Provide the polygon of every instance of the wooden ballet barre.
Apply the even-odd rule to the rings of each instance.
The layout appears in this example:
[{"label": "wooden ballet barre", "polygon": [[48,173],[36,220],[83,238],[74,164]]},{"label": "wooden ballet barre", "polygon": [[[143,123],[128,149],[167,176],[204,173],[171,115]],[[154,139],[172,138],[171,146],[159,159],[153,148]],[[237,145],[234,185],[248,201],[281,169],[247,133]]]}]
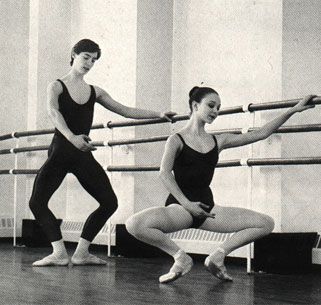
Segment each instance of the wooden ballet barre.
[{"label": "wooden ballet barre", "polygon": [[169,136],[170,135],[166,135],[162,136],[157,136],[146,138],[125,139],[116,140],[112,140],[108,141],[108,146],[126,145],[131,144],[139,144],[144,143],[155,142],[166,141]]},{"label": "wooden ballet barre", "polygon": [[[302,99],[296,98],[298,99],[291,99],[287,100],[270,102],[264,103],[253,104],[249,104],[249,111],[251,112],[256,111],[269,110],[273,110],[285,108],[289,108],[294,106]],[[317,97],[313,98],[311,102],[309,102],[309,105],[320,105],[321,103],[321,96],[315,96]]]},{"label": "wooden ballet barre", "polygon": [[35,169],[2,169],[4,170],[0,170],[0,175],[12,175],[29,174],[37,174],[39,170]]},{"label": "wooden ballet barre", "polygon": [[[217,167],[220,168],[232,167],[251,166],[269,166],[292,165],[306,165],[321,164],[321,157],[299,157],[295,158],[257,158],[243,159],[227,160],[218,162]],[[125,166],[121,165],[116,166],[110,166],[104,167],[104,171],[115,172],[132,172],[155,171],[159,171],[159,166],[139,165],[140,166],[132,165],[127,165]],[[35,174],[39,171],[36,169],[4,169],[0,171],[0,175],[9,174],[19,175],[20,174]]]},{"label": "wooden ballet barre", "polygon": [[9,154],[13,153],[12,152],[11,153],[12,149],[3,149],[1,150],[0,151],[0,155]]},{"label": "wooden ballet barre", "polygon": [[[166,141],[169,135],[165,135],[163,136],[158,136],[146,138],[125,139],[113,140],[108,141],[106,145],[110,146],[125,145],[145,143],[164,141]],[[274,132],[274,134],[285,133],[308,132],[312,132],[321,131],[321,124],[308,124],[306,125],[301,125],[285,126],[281,127]],[[215,135],[223,134],[225,133],[242,134],[244,129],[242,128],[235,128],[233,129],[224,129],[213,131],[209,131],[210,134]],[[251,127],[245,130],[251,132],[259,129],[259,127]]]},{"label": "wooden ballet barre", "polygon": [[49,146],[50,145],[43,145],[41,146],[36,146],[24,147],[18,148],[6,149],[0,150],[0,155],[7,154],[11,154],[25,152],[40,151],[44,150],[48,150]]},{"label": "wooden ballet barre", "polygon": [[[41,135],[51,134],[55,132],[55,129],[44,129],[42,130],[36,130],[17,132],[13,132],[10,134],[1,135],[0,137],[0,141],[17,138],[26,137],[32,136]],[[108,123],[102,124],[104,123],[98,123],[100,124],[95,124],[91,127],[92,131],[94,129],[98,129],[107,128]]]},{"label": "wooden ballet barre", "polygon": [[[163,123],[169,123],[169,121],[163,118],[155,119],[150,119],[130,120],[126,120],[114,122],[109,122],[108,125],[109,128],[125,127],[136,126],[147,125]],[[171,118],[173,124],[174,122],[180,121],[189,119],[189,115],[176,115]]]},{"label": "wooden ballet barre", "polygon": [[269,158],[255,159],[255,158],[247,160],[247,165],[250,166],[265,166],[292,165],[304,165],[321,164],[321,157],[299,157],[295,158]]},{"label": "wooden ballet barre", "polygon": [[[304,165],[321,164],[321,157],[304,157],[300,158],[265,158],[259,159],[253,158],[249,159],[245,159],[227,160],[218,162],[216,168],[236,167],[245,166],[268,166],[291,165]],[[104,169],[110,172],[127,172],[134,171],[132,172],[143,171],[158,171],[160,167],[156,166],[124,166],[118,165],[120,166],[108,166]]]},{"label": "wooden ballet barre", "polygon": [[[244,104],[246,105],[225,108],[219,111],[219,115],[223,115],[241,113],[249,111],[250,112],[266,110],[272,110],[292,107],[301,99],[294,99],[288,100],[253,104],[255,103]],[[169,122],[165,119],[146,119],[144,120],[130,120],[114,122],[102,123],[93,125],[91,129],[113,128],[120,127],[138,126],[165,123]],[[53,133],[55,129],[47,129],[43,130],[39,130],[18,132],[14,132],[10,134],[0,135],[0,141],[8,139],[47,134]],[[179,121],[188,119],[190,115],[177,115],[171,118],[173,123]],[[321,97],[317,96],[309,103],[312,105],[321,105]]]},{"label": "wooden ballet barre", "polygon": [[[123,166],[119,165],[121,166],[108,166],[104,168],[106,171],[113,172],[128,172],[147,171],[159,171],[160,167],[158,166],[137,166],[133,165],[129,166]],[[237,159],[235,160],[230,160],[222,161],[218,162],[218,163],[216,167],[224,168],[222,167],[232,167],[241,166],[241,160]]]},{"label": "wooden ballet barre", "polygon": [[[50,145],[43,145],[39,146],[33,146],[16,148],[6,149],[0,150],[0,155],[9,154],[13,154],[17,153],[28,152],[39,151],[48,150],[49,146]],[[92,141],[94,142],[90,142],[96,147],[103,147],[108,145],[108,142],[100,141]]]},{"label": "wooden ballet barre", "polygon": [[[163,136],[157,136],[145,138],[125,139],[105,141],[95,141],[91,142],[93,146],[97,147],[101,147],[123,145],[137,144],[157,142],[166,141],[169,135],[165,135]],[[321,131],[321,124],[308,124],[306,125],[302,125],[284,126],[275,131],[274,134],[287,133],[312,132]],[[12,154],[24,152],[29,152],[36,151],[47,150],[49,146],[47,145],[40,146],[25,147],[6,149],[0,150],[0,155],[8,154]],[[215,135],[227,133],[241,134],[245,131],[241,128],[235,128],[233,129],[223,129],[209,132],[210,134]],[[252,128],[245,129],[250,132],[259,129],[258,127],[250,127]]]},{"label": "wooden ballet barre", "polygon": [[110,166],[104,167],[105,171],[112,172],[137,172],[154,171],[159,171],[160,167],[158,166],[141,166],[129,165],[123,166],[119,165],[121,166]]},{"label": "wooden ballet barre", "polygon": [[305,125],[301,125],[285,126],[281,127],[274,132],[276,133],[290,133],[309,132],[314,132],[321,131],[321,124],[303,124]]},{"label": "wooden ballet barre", "polygon": [[[240,106],[228,107],[223,109],[219,111],[219,115],[235,114],[249,111],[250,112],[266,110],[272,110],[292,107],[298,103],[302,99],[297,98],[295,99],[263,103],[256,103],[258,104],[251,103],[244,105]],[[124,127],[141,125],[163,123],[168,122],[164,119],[149,119],[147,120],[124,121],[114,122],[110,122],[108,125],[109,128]],[[189,119],[189,115],[177,115],[172,118],[173,122]],[[321,96],[316,96],[318,97],[313,98],[309,104],[314,105],[321,105]]]}]

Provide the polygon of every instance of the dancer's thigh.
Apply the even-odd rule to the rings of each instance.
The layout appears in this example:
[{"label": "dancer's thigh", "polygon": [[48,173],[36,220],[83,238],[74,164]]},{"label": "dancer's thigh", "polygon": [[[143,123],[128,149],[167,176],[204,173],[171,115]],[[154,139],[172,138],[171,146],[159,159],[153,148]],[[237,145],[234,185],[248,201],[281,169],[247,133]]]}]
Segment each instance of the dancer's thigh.
[{"label": "dancer's thigh", "polygon": [[160,230],[166,233],[174,232],[180,230],[185,229],[190,227],[192,223],[192,217],[190,213],[184,208],[180,205],[176,204],[172,204],[165,207],[154,207],[146,209],[132,216],[128,221],[133,221],[140,226],[144,227],[155,228]]},{"label": "dancer's thigh", "polygon": [[259,228],[263,226],[266,222],[271,221],[271,218],[267,215],[251,210],[243,208],[233,207],[227,207],[223,206],[215,205],[211,212],[215,214],[215,218],[207,218],[200,228],[201,229],[218,232],[225,233],[235,232],[249,228]]}]

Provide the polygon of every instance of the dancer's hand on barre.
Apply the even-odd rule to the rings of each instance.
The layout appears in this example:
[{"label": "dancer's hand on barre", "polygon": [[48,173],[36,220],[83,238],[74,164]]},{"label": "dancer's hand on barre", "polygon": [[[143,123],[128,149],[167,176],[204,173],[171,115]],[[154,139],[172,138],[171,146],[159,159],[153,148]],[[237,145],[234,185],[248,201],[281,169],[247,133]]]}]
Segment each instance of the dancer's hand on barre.
[{"label": "dancer's hand on barre", "polygon": [[185,204],[184,206],[192,215],[198,218],[207,218],[205,217],[215,218],[215,214],[209,213],[204,210],[204,208],[208,208],[209,207],[205,204],[201,202],[189,202],[191,203],[187,205]]},{"label": "dancer's hand on barre", "polygon": [[315,107],[315,105],[312,105],[308,103],[311,102],[313,98],[317,97],[317,95],[307,95],[296,104],[293,108],[294,111],[297,112],[301,112]]},{"label": "dancer's hand on barre", "polygon": [[172,122],[172,117],[176,115],[178,113],[170,111],[169,111],[167,112],[163,112],[161,113],[160,118],[165,119],[170,122]]},{"label": "dancer's hand on barre", "polygon": [[89,141],[91,141],[90,137],[86,135],[82,134],[80,135],[73,135],[68,139],[75,147],[84,152],[92,151],[96,150],[96,146],[95,148]]}]

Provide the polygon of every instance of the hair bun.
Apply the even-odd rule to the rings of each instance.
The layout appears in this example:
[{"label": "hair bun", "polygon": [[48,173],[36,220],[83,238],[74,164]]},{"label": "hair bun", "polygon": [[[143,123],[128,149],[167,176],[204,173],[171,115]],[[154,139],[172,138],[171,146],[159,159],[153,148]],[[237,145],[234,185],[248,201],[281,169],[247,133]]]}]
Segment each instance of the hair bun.
[{"label": "hair bun", "polygon": [[199,89],[199,88],[200,87],[196,86],[192,88],[189,93],[189,97],[191,98]]}]

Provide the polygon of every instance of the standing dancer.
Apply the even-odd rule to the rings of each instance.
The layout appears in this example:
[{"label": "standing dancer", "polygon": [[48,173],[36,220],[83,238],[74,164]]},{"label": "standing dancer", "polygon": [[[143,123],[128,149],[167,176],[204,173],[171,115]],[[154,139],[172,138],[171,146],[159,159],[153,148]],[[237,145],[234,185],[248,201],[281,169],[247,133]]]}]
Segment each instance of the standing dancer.
[{"label": "standing dancer", "polygon": [[205,267],[217,278],[227,281],[232,281],[231,276],[227,273],[224,263],[225,256],[234,250],[270,233],[274,227],[274,222],[271,217],[254,211],[242,208],[220,206],[214,203],[213,195],[209,186],[211,182],[220,152],[225,149],[241,146],[256,142],[267,138],[294,114],[313,107],[307,104],[314,96],[307,96],[290,109],[284,113],[257,130],[240,135],[230,134],[224,134],[213,136],[207,133],[204,128],[206,123],[211,124],[216,118],[222,103],[217,92],[211,88],[205,87],[194,87],[189,94],[189,103],[191,111],[191,116],[185,127],[179,132],[169,137],[166,143],[160,169],[160,178],[170,193],[164,207],[155,207],[144,210],[130,217],[126,223],[127,230],[138,239],[157,247],[170,255],[174,258],[174,264],[167,274],[163,275],[158,279],[162,283],[167,283],[175,280],[191,270],[193,263],[192,258],[181,249],[165,234],[176,231],[189,228],[198,228],[209,231],[227,233],[236,232],[231,237],[205,259]]},{"label": "standing dancer", "polygon": [[90,142],[89,134],[92,123],[95,101],[107,109],[128,118],[140,119],[153,118],[164,118],[169,120],[174,113],[161,113],[153,111],[127,107],[113,100],[107,92],[96,86],[88,85],[83,78],[90,70],[101,55],[101,50],[96,43],[88,39],[82,39],[74,46],[71,53],[71,68],[68,74],[48,85],[47,96],[48,113],[55,127],[55,133],[48,152],[49,157],[38,173],[35,179],[32,195],[29,203],[31,211],[44,230],[53,247],[53,253],[46,257],[33,263],[33,266],[68,265],[69,260],[57,220],[48,207],[48,201],[60,185],[67,173],[73,173],[85,190],[97,200],[99,207],[87,218],[76,250],[70,261],[75,265],[98,264],[107,264],[105,261],[89,253],[88,249],[91,242],[101,229],[108,219],[117,210],[117,198],[112,188],[108,178],[104,170],[90,152],[96,149]]}]

